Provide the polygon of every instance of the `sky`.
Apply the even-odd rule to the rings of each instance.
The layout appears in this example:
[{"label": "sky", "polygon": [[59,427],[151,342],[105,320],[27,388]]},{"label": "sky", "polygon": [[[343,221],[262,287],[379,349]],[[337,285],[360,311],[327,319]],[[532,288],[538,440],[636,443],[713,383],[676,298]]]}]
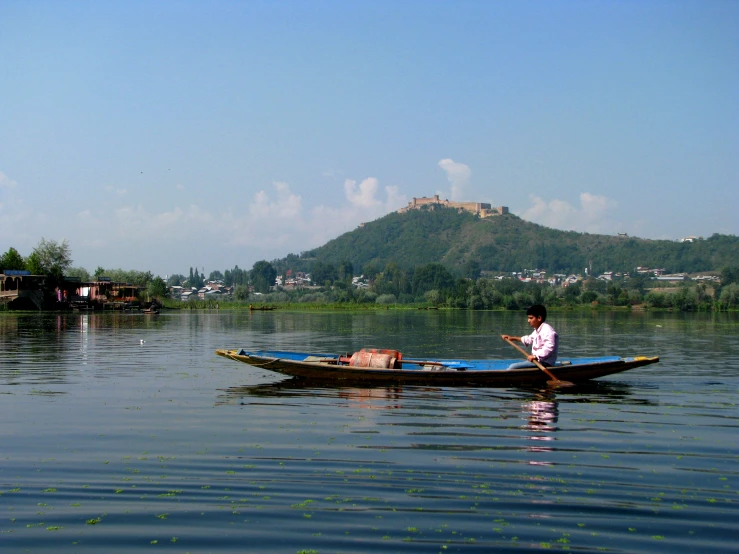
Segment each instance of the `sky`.
[{"label": "sky", "polygon": [[424,196],[503,205],[525,220],[563,230],[664,239],[739,233],[739,7],[735,0],[470,1],[402,0],[139,1],[1,0],[0,5],[0,255],[12,247],[27,257],[41,239],[69,242],[74,267],[151,271],[163,277],[197,267],[206,274],[307,251]]}]

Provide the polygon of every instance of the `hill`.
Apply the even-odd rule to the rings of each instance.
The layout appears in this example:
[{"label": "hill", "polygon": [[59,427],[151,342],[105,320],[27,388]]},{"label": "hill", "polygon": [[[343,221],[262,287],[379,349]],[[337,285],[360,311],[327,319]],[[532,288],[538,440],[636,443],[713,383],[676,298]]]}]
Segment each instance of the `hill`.
[{"label": "hill", "polygon": [[668,272],[697,272],[715,270],[734,264],[739,257],[739,237],[715,234],[708,239],[691,242],[680,242],[562,231],[527,222],[512,214],[481,219],[476,215],[449,208],[437,207],[387,215],[344,234],[316,249],[273,262],[278,271],[284,267],[308,272],[316,262],[337,265],[350,261],[356,273],[369,266],[382,270],[386,264],[394,262],[401,270],[440,262],[457,275],[465,274],[465,268],[470,266],[489,271],[508,272],[542,268],[552,273],[581,273],[589,266],[595,274],[606,271],[630,271],[639,266],[664,269]]}]

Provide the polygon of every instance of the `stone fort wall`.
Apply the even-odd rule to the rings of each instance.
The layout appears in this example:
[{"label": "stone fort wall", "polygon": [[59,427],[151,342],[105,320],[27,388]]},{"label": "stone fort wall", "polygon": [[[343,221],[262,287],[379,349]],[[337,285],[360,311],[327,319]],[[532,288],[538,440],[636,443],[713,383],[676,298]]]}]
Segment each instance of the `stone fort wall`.
[{"label": "stone fort wall", "polygon": [[504,206],[492,207],[490,203],[468,202],[454,202],[447,199],[441,200],[438,194],[431,197],[427,197],[415,198],[405,207],[398,210],[398,213],[404,213],[410,210],[416,209],[420,209],[425,206],[434,207],[439,206],[453,208],[466,211],[477,214],[482,218],[503,215],[509,213],[508,208]]}]

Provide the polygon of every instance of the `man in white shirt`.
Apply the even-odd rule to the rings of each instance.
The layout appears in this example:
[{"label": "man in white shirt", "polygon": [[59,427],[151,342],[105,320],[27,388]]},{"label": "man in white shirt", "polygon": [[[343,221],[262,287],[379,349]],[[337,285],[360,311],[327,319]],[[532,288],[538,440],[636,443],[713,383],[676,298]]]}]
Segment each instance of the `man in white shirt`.
[{"label": "man in white shirt", "polygon": [[501,336],[505,340],[517,341],[527,346],[532,346],[532,353],[527,357],[529,362],[521,362],[512,364],[508,367],[512,369],[535,366],[534,360],[536,360],[545,366],[552,366],[556,363],[558,352],[558,335],[551,325],[545,322],[547,316],[546,309],[543,305],[534,305],[527,309],[527,322],[534,330],[530,335],[519,337],[507,335]]}]

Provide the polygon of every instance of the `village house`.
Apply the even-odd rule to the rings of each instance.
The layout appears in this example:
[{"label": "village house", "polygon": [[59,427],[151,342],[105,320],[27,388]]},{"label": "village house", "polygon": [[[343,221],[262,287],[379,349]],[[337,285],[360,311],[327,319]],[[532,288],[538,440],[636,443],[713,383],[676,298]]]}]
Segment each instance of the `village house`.
[{"label": "village house", "polygon": [[38,275],[31,275],[29,271],[23,270],[7,270],[0,275],[0,302],[7,304],[10,308],[21,309],[42,309],[44,302],[43,288],[46,280],[46,276]]},{"label": "village house", "polygon": [[86,310],[101,309],[124,309],[138,304],[139,287],[127,283],[113,282],[108,278],[100,277],[94,281],[84,282],[77,278],[65,277],[51,290],[47,287],[48,277],[40,275],[32,275],[27,270],[8,270],[0,275],[0,300],[12,309],[82,309]]},{"label": "village house", "polygon": [[284,282],[282,276],[277,276],[275,285],[278,287],[282,287],[288,289],[296,289],[310,287],[312,286],[311,274],[302,272],[295,272],[294,275],[292,270],[287,270],[285,274]]},{"label": "village house", "polygon": [[696,281],[701,281],[720,282],[721,280],[719,276],[717,275],[698,275],[698,276],[691,278]]},{"label": "village house", "polygon": [[666,274],[657,276],[656,279],[659,281],[677,282],[681,281],[685,281],[690,278],[684,273],[679,273],[677,274]]},{"label": "village house", "polygon": [[366,277],[362,274],[363,275],[353,277],[352,280],[352,285],[356,288],[369,288],[370,284]]}]

